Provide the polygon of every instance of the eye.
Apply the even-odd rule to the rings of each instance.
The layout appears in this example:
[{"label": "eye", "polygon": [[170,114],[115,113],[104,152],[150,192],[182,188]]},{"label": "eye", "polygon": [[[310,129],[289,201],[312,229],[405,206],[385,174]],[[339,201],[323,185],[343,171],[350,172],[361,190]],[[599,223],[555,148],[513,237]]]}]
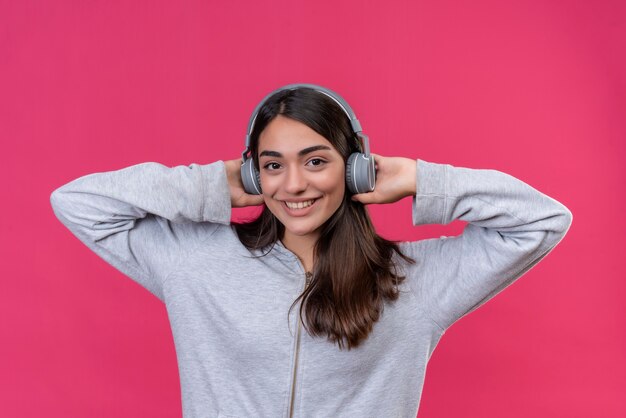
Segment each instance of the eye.
[{"label": "eye", "polygon": [[313,158],[307,163],[309,163],[313,166],[317,166],[316,167],[324,165],[326,162],[325,160],[318,158]]},{"label": "eye", "polygon": [[276,170],[280,168],[280,164],[279,164],[275,162],[269,162],[263,166],[264,169],[270,171]]}]

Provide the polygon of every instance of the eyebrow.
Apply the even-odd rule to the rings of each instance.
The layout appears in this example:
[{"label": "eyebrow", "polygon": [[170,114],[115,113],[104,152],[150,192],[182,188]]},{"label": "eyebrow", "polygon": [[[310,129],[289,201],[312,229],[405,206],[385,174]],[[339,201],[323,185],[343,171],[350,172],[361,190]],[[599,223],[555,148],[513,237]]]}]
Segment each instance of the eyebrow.
[{"label": "eyebrow", "polygon": [[[331,148],[327,146],[323,145],[317,145],[311,147],[305,148],[298,152],[298,157],[301,157],[313,152],[320,150],[331,150]],[[282,154],[276,151],[265,150],[260,153],[259,157],[267,156],[281,158],[284,156]]]}]

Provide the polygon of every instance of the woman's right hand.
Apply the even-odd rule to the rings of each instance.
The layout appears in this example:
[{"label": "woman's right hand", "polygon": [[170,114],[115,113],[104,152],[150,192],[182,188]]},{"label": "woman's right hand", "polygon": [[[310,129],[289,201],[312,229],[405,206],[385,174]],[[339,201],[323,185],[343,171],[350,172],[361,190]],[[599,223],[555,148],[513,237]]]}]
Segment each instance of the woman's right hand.
[{"label": "woman's right hand", "polygon": [[241,179],[241,175],[240,171],[242,162],[241,159],[236,159],[230,160],[224,162],[226,170],[231,199],[231,207],[238,207],[255,206],[263,204],[264,201],[262,195],[254,195],[246,193]]}]

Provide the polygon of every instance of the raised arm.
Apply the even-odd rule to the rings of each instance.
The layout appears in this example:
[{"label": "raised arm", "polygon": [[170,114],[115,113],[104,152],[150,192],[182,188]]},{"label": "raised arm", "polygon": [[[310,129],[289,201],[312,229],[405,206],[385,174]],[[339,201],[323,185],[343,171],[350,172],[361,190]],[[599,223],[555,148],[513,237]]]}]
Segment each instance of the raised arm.
[{"label": "raised arm", "polygon": [[413,224],[448,224],[456,219],[468,222],[461,235],[421,241],[422,268],[418,275],[415,290],[431,314],[433,320],[444,330],[460,318],[477,309],[507,287],[542,260],[563,238],[571,225],[573,217],[570,211],[562,204],[513,176],[491,169],[472,169],[417,160],[417,186],[413,204]]},{"label": "raised arm", "polygon": [[413,290],[435,323],[444,330],[462,317],[475,310],[508,286],[543,259],[563,238],[571,225],[573,216],[564,205],[511,175],[493,169],[474,169],[396,157],[378,157],[380,184],[378,176],[375,192],[355,196],[355,200],[367,203],[388,203],[407,196],[413,196],[412,216],[414,225],[433,224],[448,224],[457,219],[468,222],[461,235],[404,243],[403,247],[417,262],[411,269]]},{"label": "raised arm", "polygon": [[163,300],[162,283],[185,255],[210,236],[218,224],[229,224],[231,213],[231,201],[225,166],[221,160],[211,164],[169,167],[155,162],[142,163],[115,171],[90,174],[72,181],[53,191],[50,197],[51,205],[58,219],[78,238],[99,256],[158,297]]}]

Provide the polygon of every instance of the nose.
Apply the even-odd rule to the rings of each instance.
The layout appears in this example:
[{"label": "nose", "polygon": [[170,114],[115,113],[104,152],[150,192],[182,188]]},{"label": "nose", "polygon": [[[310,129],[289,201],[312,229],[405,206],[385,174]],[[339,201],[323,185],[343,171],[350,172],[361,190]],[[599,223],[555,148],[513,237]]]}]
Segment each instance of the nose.
[{"label": "nose", "polygon": [[293,194],[297,194],[303,192],[307,187],[308,183],[306,178],[304,174],[297,168],[290,168],[287,172],[285,180],[284,189],[287,193]]}]

